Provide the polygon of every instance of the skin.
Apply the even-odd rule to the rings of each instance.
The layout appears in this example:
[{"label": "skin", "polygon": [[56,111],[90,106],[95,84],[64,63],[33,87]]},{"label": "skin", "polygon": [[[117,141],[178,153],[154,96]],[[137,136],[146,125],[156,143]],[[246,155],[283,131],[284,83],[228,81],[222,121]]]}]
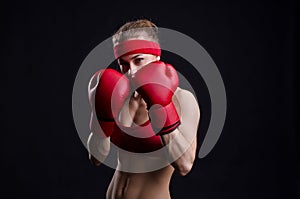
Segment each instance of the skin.
[{"label": "skin", "polygon": [[[168,155],[175,157],[181,156],[170,165],[158,170],[146,173],[130,173],[121,171],[123,165],[133,164],[133,160],[124,154],[119,153],[119,163],[118,168],[115,172],[107,192],[106,199],[137,199],[141,198],[146,199],[151,199],[155,198],[160,199],[166,199],[171,198],[169,191],[169,186],[172,175],[175,171],[182,176],[187,175],[192,168],[196,153],[196,137],[200,116],[200,110],[195,98],[189,91],[177,87],[172,100],[181,119],[181,125],[171,133],[161,136],[162,143],[168,144]],[[119,120],[122,125],[130,127],[134,123],[140,125],[149,120],[146,104],[140,94],[135,91],[127,100],[120,113]],[[135,73],[149,63],[161,59],[157,56],[148,54],[134,54],[121,57],[118,61],[122,72],[129,78],[133,77]],[[99,166],[109,152],[109,148],[110,142],[109,138],[99,138],[95,133],[91,132],[88,142],[89,155],[91,162],[95,165]],[[186,146],[189,146],[186,151]]]}]

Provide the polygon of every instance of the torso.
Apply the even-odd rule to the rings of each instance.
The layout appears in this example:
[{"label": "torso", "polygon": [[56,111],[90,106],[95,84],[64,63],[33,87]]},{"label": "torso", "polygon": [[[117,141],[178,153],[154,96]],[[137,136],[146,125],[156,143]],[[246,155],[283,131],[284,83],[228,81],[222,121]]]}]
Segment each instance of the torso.
[{"label": "torso", "polygon": [[169,185],[172,174],[174,170],[170,165],[164,168],[156,171],[145,173],[129,173],[117,170],[116,170],[108,189],[107,194],[107,199],[139,199],[141,198],[146,199],[169,199],[170,197],[169,189]]},{"label": "torso", "polygon": [[[122,165],[134,164],[135,161],[131,159],[127,155],[120,152],[119,155],[119,161],[118,168],[115,172],[106,194],[107,199],[141,199],[139,198],[148,199],[167,199],[171,198],[169,191],[169,185],[174,169],[173,167],[169,165],[165,167],[158,170],[144,173],[131,173],[122,171]],[[140,96],[132,95],[125,103],[124,107],[120,113],[120,122],[125,126],[130,126],[134,123],[138,125],[143,124],[149,120],[146,104]],[[177,104],[174,99],[174,96],[173,101],[175,105]]]}]

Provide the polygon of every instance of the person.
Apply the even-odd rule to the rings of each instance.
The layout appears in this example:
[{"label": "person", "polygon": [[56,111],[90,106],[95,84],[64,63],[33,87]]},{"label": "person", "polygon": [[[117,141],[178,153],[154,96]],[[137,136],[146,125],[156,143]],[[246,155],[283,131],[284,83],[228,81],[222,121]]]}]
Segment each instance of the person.
[{"label": "person", "polygon": [[[158,28],[154,23],[146,19],[141,19],[125,23],[114,35],[113,40],[114,52],[119,65],[121,73],[113,69],[108,69],[97,71],[90,80],[88,92],[92,110],[90,124],[91,131],[87,144],[91,163],[98,166],[103,162],[109,153],[112,143],[120,149],[118,159],[118,166],[108,187],[106,198],[111,199],[127,198],[134,199],[154,199],[164,199],[171,198],[169,188],[171,177],[175,171],[182,176],[187,175],[191,170],[195,159],[197,139],[196,135],[200,118],[200,111],[199,106],[194,96],[190,91],[180,88],[178,74],[173,66],[160,60],[161,52],[158,37]],[[149,164],[164,159],[173,160],[165,166],[148,172],[140,172],[139,167],[148,167],[146,163],[130,155],[126,151],[132,152],[136,154],[147,154],[165,147],[166,152],[156,157],[150,157]],[[127,172],[125,167],[133,169],[137,168],[137,172]]]}]

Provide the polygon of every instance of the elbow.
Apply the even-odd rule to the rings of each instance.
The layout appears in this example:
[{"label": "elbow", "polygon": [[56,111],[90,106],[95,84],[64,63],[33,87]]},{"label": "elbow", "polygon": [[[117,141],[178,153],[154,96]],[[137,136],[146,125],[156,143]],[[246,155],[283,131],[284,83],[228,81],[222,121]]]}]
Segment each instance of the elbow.
[{"label": "elbow", "polygon": [[100,166],[101,164],[102,163],[93,156],[94,155],[89,154],[89,159],[92,165],[95,166]]},{"label": "elbow", "polygon": [[183,163],[185,164],[178,165],[176,169],[179,175],[182,176],[186,176],[191,170],[193,165],[194,164],[189,162],[187,163]]},{"label": "elbow", "polygon": [[172,163],[174,164],[172,164],[175,169],[180,176],[186,176],[192,169],[194,163],[195,157],[195,156],[190,154],[180,158],[174,162]]}]

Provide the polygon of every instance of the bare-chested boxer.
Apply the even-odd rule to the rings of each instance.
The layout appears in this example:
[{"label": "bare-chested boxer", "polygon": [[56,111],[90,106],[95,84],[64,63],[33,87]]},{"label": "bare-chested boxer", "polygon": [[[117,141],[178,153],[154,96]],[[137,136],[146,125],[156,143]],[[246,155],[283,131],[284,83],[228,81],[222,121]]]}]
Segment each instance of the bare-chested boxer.
[{"label": "bare-chested boxer", "polygon": [[[120,28],[113,37],[114,52],[119,64],[122,74],[112,69],[100,70],[92,77],[89,86],[89,97],[93,108],[90,125],[91,131],[88,141],[89,156],[92,163],[98,167],[108,154],[112,142],[121,149],[118,158],[118,166],[107,191],[106,199],[170,199],[169,184],[174,171],[183,176],[187,175],[191,169],[195,158],[197,141],[196,137],[200,116],[200,111],[196,100],[192,93],[178,87],[178,77],[175,69],[169,64],[160,61],[160,50],[156,25],[148,20],[138,20],[127,23]],[[129,155],[121,150],[137,153],[146,153],[158,150],[163,147],[167,147],[167,154],[158,157],[150,158],[152,162],[161,161],[167,157],[174,157],[174,161],[162,168],[147,172],[126,172],[125,167],[133,168],[147,166],[145,162]],[[131,135],[126,132],[142,135],[137,137]]]}]

